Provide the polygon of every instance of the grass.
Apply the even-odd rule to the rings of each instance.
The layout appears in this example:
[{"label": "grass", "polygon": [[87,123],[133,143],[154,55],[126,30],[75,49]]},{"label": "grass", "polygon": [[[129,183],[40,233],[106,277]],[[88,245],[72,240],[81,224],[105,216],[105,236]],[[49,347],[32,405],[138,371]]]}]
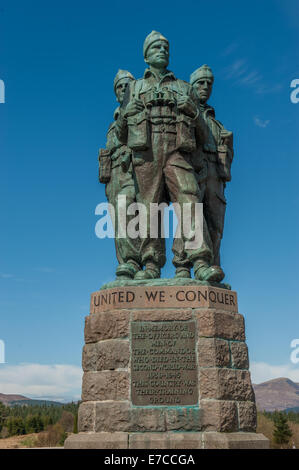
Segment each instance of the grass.
[{"label": "grass", "polygon": [[26,447],[28,448],[35,447],[36,445],[36,438],[37,437],[29,436],[27,437],[21,441],[21,445]]}]

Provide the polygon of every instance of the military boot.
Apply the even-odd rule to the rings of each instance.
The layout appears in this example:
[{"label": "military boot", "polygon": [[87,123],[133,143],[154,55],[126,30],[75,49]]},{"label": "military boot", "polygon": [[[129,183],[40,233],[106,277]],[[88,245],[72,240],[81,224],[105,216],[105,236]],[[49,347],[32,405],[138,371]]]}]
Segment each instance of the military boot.
[{"label": "military boot", "polygon": [[140,267],[137,262],[131,261],[126,262],[128,263],[123,263],[118,266],[116,270],[116,280],[128,280],[133,279],[137,272],[139,272],[141,268]]},{"label": "military boot", "polygon": [[184,279],[190,279],[191,277],[190,269],[186,267],[178,267],[180,268],[176,268],[175,278]]},{"label": "military boot", "polygon": [[140,270],[140,271],[136,273],[134,279],[137,280],[155,279],[160,278],[160,269],[155,263],[151,262],[147,262],[145,268],[145,270]]},{"label": "military boot", "polygon": [[206,263],[198,262],[199,263],[195,263],[194,268],[195,279],[202,281],[215,282],[221,282],[225,276],[224,272],[223,271],[220,266],[210,266]]}]

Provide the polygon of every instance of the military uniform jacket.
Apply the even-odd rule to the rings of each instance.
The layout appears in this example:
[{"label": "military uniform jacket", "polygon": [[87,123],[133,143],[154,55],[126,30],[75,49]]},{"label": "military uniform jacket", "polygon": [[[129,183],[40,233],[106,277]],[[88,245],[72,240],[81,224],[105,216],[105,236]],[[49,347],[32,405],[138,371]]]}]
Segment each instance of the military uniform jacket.
[{"label": "military uniform jacket", "polygon": [[[229,145],[224,144],[222,141],[221,131],[226,131],[226,130],[222,123],[215,118],[215,113],[214,108],[208,105],[203,106],[199,105],[203,118],[208,125],[209,131],[206,141],[193,155],[193,164],[197,173],[200,173],[200,180],[204,180],[208,174],[208,163],[215,165],[215,170],[219,177],[225,181],[230,181],[230,168],[233,157],[233,150],[232,133],[230,136],[230,140]],[[206,165],[202,162],[207,162]]]},{"label": "military uniform jacket", "polygon": [[[177,149],[187,152],[193,152],[196,148],[198,139],[204,140],[207,134],[206,125],[200,116],[200,112],[193,118],[186,115],[181,110],[177,108],[177,101],[183,97],[188,98],[193,103],[196,110],[196,99],[191,85],[185,81],[176,79],[173,73],[169,71],[159,80],[150,69],[146,69],[143,78],[131,83],[127,90],[116,126],[116,130],[118,138],[134,150],[146,150],[150,145],[150,133],[155,132],[177,134]],[[144,110],[136,115],[125,118],[124,115],[126,105],[135,98],[140,99],[144,105]]]}]

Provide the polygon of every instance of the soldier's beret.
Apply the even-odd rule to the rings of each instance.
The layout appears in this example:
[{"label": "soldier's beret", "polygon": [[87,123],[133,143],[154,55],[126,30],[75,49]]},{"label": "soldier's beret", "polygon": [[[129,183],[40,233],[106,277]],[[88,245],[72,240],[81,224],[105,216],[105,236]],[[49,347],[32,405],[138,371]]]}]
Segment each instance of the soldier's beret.
[{"label": "soldier's beret", "polygon": [[114,79],[114,92],[116,89],[117,83],[121,80],[125,78],[130,78],[128,79],[134,80],[134,76],[128,71],[127,70],[123,70],[119,69]]},{"label": "soldier's beret", "polygon": [[190,84],[192,85],[196,82],[203,77],[210,77],[214,82],[214,77],[213,73],[211,69],[208,65],[204,64],[193,72],[190,76]]},{"label": "soldier's beret", "polygon": [[159,40],[161,40],[166,41],[169,45],[169,41],[160,33],[156,31],[152,31],[146,38],[143,45],[143,54],[145,59],[146,55],[146,54],[149,47],[155,42]]}]

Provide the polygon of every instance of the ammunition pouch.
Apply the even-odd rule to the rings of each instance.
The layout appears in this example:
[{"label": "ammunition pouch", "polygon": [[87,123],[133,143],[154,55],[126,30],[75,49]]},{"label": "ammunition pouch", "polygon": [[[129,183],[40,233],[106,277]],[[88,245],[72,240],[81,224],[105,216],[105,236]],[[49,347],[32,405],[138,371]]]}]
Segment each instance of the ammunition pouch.
[{"label": "ammunition pouch", "polygon": [[147,150],[150,146],[150,137],[149,124],[147,120],[147,113],[145,109],[143,111],[133,116],[129,116],[127,119],[128,127],[128,137],[127,146],[133,150],[138,151]]},{"label": "ammunition pouch", "polygon": [[115,131],[115,123],[113,123],[110,127],[107,133],[107,138],[106,149],[110,151],[111,155],[112,155],[119,146],[120,143],[119,142],[116,136]]},{"label": "ammunition pouch", "polygon": [[218,172],[219,176],[222,180],[227,182],[231,180],[231,160],[230,153],[228,149],[227,145],[221,145],[217,147],[218,153]]},{"label": "ammunition pouch", "polygon": [[132,159],[132,154],[127,152],[122,155],[121,163],[121,167],[123,171],[123,172],[127,173],[129,170]]},{"label": "ammunition pouch", "polygon": [[177,129],[177,138],[176,145],[177,149],[186,152],[190,153],[195,151],[196,149],[195,125],[194,119],[181,113],[177,117],[176,123]]},{"label": "ammunition pouch", "polygon": [[111,160],[110,151],[106,149],[101,149],[100,148],[98,160],[99,158],[99,180],[100,182],[105,184],[109,182],[111,177]]}]

